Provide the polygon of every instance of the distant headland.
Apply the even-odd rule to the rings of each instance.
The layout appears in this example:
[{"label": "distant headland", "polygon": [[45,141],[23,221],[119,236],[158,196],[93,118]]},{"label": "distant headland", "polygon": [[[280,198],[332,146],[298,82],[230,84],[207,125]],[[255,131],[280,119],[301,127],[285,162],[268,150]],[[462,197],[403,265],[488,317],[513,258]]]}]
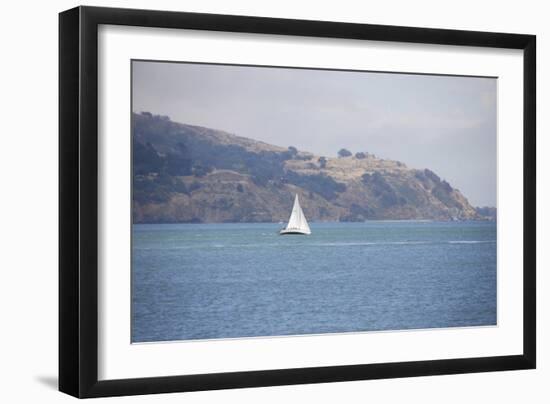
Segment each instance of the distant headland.
[{"label": "distant headland", "polygon": [[367,152],[351,152],[342,148],[336,157],[318,156],[291,146],[285,148],[234,135],[218,130],[173,122],[167,117],[144,112],[132,115],[133,137],[133,223],[210,223],[233,222],[279,222],[287,220],[295,194],[299,194],[302,207],[309,221],[363,221],[371,219],[496,220],[496,209],[491,207],[474,208],[460,192],[429,169],[411,169],[401,162],[379,158]]}]

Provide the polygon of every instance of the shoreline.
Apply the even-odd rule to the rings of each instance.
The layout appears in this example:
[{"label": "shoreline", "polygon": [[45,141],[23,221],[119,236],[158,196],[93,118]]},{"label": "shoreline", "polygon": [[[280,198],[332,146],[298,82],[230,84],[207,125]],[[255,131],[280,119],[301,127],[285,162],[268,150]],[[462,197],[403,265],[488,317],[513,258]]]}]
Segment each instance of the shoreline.
[{"label": "shoreline", "polygon": [[[377,223],[458,223],[496,223],[497,220],[484,219],[454,220],[422,219],[370,219],[372,220],[358,221],[307,221],[311,224],[354,224]],[[250,224],[282,225],[287,222],[257,222],[142,222],[132,223],[131,226],[138,225],[204,225],[243,224],[241,225]]]}]

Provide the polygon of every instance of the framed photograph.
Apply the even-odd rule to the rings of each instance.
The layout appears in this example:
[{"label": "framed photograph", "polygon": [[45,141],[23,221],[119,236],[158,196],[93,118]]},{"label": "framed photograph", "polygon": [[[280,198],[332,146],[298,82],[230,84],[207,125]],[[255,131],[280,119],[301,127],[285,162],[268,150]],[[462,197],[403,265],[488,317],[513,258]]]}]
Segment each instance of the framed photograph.
[{"label": "framed photograph", "polygon": [[174,12],[79,7],[59,14],[60,149],[59,390],[79,398],[526,369],[536,367],[535,140],[536,36],[526,35]]}]

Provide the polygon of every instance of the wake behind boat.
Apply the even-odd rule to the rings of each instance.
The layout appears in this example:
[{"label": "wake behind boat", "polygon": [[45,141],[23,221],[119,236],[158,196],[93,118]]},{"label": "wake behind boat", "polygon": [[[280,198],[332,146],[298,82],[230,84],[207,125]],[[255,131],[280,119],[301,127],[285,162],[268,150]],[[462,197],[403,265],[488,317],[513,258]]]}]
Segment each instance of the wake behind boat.
[{"label": "wake behind boat", "polygon": [[279,234],[282,235],[292,234],[305,235],[310,235],[311,231],[301,207],[299,201],[298,194],[296,194],[293,207],[292,212],[287,225],[284,229],[280,230]]}]

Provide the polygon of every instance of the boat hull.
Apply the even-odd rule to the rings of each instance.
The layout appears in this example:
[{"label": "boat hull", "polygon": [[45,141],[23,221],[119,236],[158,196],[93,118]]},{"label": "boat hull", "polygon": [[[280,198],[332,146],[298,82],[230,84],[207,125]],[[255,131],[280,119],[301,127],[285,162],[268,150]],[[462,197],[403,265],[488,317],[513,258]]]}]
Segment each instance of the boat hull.
[{"label": "boat hull", "polygon": [[309,235],[312,233],[299,230],[291,229],[292,230],[282,229],[284,230],[280,230],[279,234],[282,235]]}]

